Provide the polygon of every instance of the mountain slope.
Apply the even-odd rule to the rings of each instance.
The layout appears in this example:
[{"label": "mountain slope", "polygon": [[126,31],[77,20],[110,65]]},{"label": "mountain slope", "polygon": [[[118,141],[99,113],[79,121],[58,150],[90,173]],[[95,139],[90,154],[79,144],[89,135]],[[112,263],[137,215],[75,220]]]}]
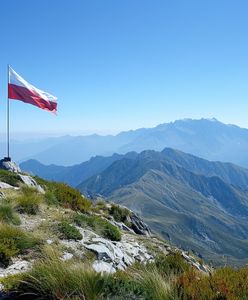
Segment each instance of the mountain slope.
[{"label": "mountain slope", "polygon": [[78,186],[81,191],[92,196],[101,195],[113,201],[126,206],[142,215],[151,228],[166,238],[170,236],[173,242],[186,248],[190,248],[202,254],[205,258],[223,262],[223,255],[228,257],[229,262],[236,264],[246,260],[248,253],[248,192],[244,189],[247,185],[247,170],[234,165],[209,162],[171,149],[166,149],[162,152],[148,151],[141,152],[135,159],[126,158],[116,161],[101,173],[90,178]]},{"label": "mountain slope", "polygon": [[124,132],[122,132],[115,136],[110,135],[106,136],[95,135],[85,136],[55,138],[46,140],[46,142],[41,142],[34,147],[30,144],[15,144],[13,148],[13,158],[23,161],[29,159],[35,159],[46,164],[71,165],[80,163],[89,159],[93,156],[98,155],[108,156],[114,153],[123,154],[132,151],[138,152],[149,149],[160,151],[166,147],[170,147],[199,156],[206,159],[232,162],[242,166],[248,167],[248,161],[247,157],[248,147],[248,130],[234,125],[227,125],[220,122],[215,119],[203,119],[197,120],[185,119],[159,125],[153,128],[141,129]]}]

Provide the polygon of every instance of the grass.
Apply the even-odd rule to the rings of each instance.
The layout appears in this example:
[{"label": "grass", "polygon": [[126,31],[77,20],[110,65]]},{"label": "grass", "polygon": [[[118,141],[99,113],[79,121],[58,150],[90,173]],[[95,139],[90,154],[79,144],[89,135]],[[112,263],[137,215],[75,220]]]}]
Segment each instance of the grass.
[{"label": "grass", "polygon": [[26,294],[27,292],[32,295],[32,299],[73,299],[96,300],[104,299],[103,298],[104,287],[105,281],[104,277],[97,273],[88,266],[80,262],[71,261],[63,262],[55,255],[51,255],[47,257],[47,256],[35,263],[31,271],[24,274],[18,278],[8,277],[3,280],[3,283],[6,289],[13,290],[17,290],[19,295]]},{"label": "grass", "polygon": [[10,223],[11,224],[16,225],[20,225],[20,219],[18,215],[14,210],[12,205],[11,205],[7,199],[0,204],[0,222]]},{"label": "grass", "polygon": [[24,213],[32,215],[36,215],[39,210],[39,207],[43,200],[43,196],[39,193],[38,193],[36,189],[25,186],[23,186],[21,190],[21,195],[16,198],[16,208],[20,213]]},{"label": "grass", "polygon": [[0,173],[0,181],[7,183],[13,186],[18,187],[19,185],[22,181],[19,175],[15,173],[7,171],[8,170],[2,170],[1,168]]},{"label": "grass", "polygon": [[112,215],[115,220],[115,221],[120,222],[125,222],[127,221],[127,217],[130,215],[130,211],[128,209],[118,206],[120,205],[113,204],[112,205],[109,211],[110,215]]},{"label": "grass", "polygon": [[9,264],[11,257],[12,257],[20,253],[22,253],[26,250],[32,248],[37,245],[38,245],[40,241],[31,234],[25,232],[18,228],[8,224],[2,223],[0,223],[0,262],[3,266],[7,266]]},{"label": "grass", "polygon": [[74,226],[68,223],[70,222],[67,221],[62,221],[62,222],[58,224],[58,229],[60,234],[60,238],[66,239],[81,240],[82,238],[82,236],[79,230]]},{"label": "grass", "polygon": [[101,235],[101,236],[114,241],[120,241],[121,239],[121,233],[119,229],[118,228],[107,221],[97,216],[91,216],[79,214],[74,215],[74,221],[78,226],[85,227],[89,227],[94,230],[97,234]]}]

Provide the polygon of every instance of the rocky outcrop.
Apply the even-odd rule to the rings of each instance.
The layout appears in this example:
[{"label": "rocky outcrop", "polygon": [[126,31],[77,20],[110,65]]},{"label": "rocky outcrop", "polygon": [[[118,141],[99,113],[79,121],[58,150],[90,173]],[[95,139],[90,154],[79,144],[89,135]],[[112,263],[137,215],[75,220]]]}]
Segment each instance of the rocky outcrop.
[{"label": "rocky outcrop", "polygon": [[2,169],[16,173],[20,173],[21,171],[18,165],[14,162],[12,162],[10,158],[5,157],[5,158],[0,160],[0,169]]},{"label": "rocky outcrop", "polygon": [[130,224],[131,222],[131,227],[136,234],[139,234],[149,236],[151,235],[151,232],[149,228],[140,217],[133,212],[127,218],[127,220]]}]

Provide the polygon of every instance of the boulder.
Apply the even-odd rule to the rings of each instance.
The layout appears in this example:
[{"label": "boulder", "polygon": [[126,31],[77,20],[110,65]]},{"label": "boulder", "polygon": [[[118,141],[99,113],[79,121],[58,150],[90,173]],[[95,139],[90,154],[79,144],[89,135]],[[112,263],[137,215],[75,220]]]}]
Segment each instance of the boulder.
[{"label": "boulder", "polygon": [[12,162],[10,158],[6,157],[5,158],[0,160],[0,169],[2,169],[16,173],[20,173],[21,171],[18,165],[14,162]]},{"label": "boulder", "polygon": [[151,232],[149,228],[140,217],[133,212],[132,212],[130,216],[128,216],[127,221],[131,223],[131,227],[136,234],[144,235],[149,236],[151,235]]}]

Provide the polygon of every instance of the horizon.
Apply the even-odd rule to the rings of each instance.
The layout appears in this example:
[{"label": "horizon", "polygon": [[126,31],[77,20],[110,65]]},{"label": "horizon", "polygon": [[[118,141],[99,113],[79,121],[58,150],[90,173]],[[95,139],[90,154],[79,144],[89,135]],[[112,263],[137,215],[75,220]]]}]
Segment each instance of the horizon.
[{"label": "horizon", "polygon": [[[247,3],[241,0],[233,2],[221,0],[217,3],[213,0],[203,3],[193,0],[178,4],[170,1],[126,1],[122,3],[111,0],[103,3],[99,0],[92,2],[76,0],[72,4],[66,1],[52,1],[45,0],[41,2],[12,0],[14,1],[1,3],[0,18],[0,41],[2,46],[0,60],[0,98],[2,102],[0,109],[0,131],[5,131],[6,123],[6,104],[7,82],[5,66],[9,63],[17,73],[33,85],[58,97],[58,113],[57,117],[30,105],[17,101],[10,101],[10,127],[12,137],[19,131],[23,135],[28,132],[32,135],[39,135],[49,131],[51,134],[86,133],[98,132],[102,134],[115,133],[136,128],[152,127],[171,120],[181,119],[185,116],[194,119],[215,117],[225,123],[234,124],[248,129],[247,113],[248,109],[248,62],[247,58],[248,44],[246,39],[248,24],[246,13]],[[39,11],[39,19],[34,12]]]},{"label": "horizon", "polygon": [[[139,130],[144,129],[152,129],[162,125],[168,124],[172,124],[178,121],[202,121],[200,120],[215,121],[221,123],[228,126],[237,126],[242,129],[247,129],[248,131],[248,128],[242,127],[236,124],[230,123],[226,123],[214,117],[208,118],[204,118],[194,119],[185,117],[185,118],[173,120],[172,121],[160,123],[155,125],[156,126],[148,127],[130,128],[130,129],[112,132],[97,132],[97,131],[77,133],[76,132],[60,133],[56,132],[58,133],[45,132],[41,133],[37,137],[37,133],[31,132],[26,132],[12,133],[10,139],[11,142],[14,142],[31,141],[29,142],[43,140],[51,138],[74,137],[82,137],[95,135],[102,136],[116,136],[121,133]],[[6,133],[2,132],[0,132],[0,140],[4,140],[1,142],[5,143],[6,137]]]}]

